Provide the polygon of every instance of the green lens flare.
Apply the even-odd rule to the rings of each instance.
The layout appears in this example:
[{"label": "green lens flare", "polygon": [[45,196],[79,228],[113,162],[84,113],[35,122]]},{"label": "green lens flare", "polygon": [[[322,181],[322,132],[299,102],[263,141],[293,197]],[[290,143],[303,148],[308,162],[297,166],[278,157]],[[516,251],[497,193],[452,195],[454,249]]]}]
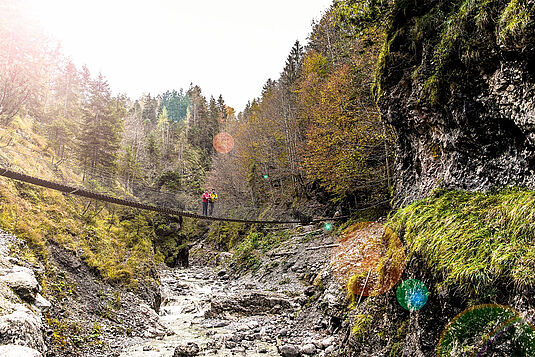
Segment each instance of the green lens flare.
[{"label": "green lens flare", "polygon": [[397,299],[401,306],[405,309],[411,311],[415,311],[420,309],[424,307],[428,301],[428,297],[429,293],[427,288],[424,283],[418,280],[414,279],[410,279],[403,282],[399,286],[396,293]]}]

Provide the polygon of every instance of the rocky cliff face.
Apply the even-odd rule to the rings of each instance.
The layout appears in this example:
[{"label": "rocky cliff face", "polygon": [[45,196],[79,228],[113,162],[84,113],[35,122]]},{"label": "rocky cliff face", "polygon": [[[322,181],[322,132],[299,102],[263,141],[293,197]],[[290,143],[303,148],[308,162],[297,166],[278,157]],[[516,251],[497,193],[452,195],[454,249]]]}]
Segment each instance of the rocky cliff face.
[{"label": "rocky cliff face", "polygon": [[50,309],[50,303],[40,295],[41,287],[38,283],[32,269],[26,266],[19,260],[9,256],[9,247],[16,238],[0,230],[0,356],[43,356],[47,349],[45,345],[43,334],[44,328],[42,314]]},{"label": "rocky cliff face", "polygon": [[115,356],[129,341],[141,338],[161,337],[173,333],[162,326],[156,312],[159,308],[161,300],[159,286],[140,286],[133,292],[110,284],[101,280],[73,251],[69,251],[51,242],[48,248],[49,258],[46,265],[37,261],[30,263],[24,260],[15,249],[11,252],[9,247],[25,246],[25,242],[12,235],[0,230],[0,356],[40,357],[45,356]]},{"label": "rocky cliff face", "polygon": [[394,127],[397,133],[397,161],[395,170],[397,177],[397,201],[400,205],[423,197],[436,187],[482,190],[505,185],[535,186],[535,1],[501,1],[458,0],[454,1],[397,1],[391,26],[388,31],[378,84],[380,98],[379,105],[384,118]]}]

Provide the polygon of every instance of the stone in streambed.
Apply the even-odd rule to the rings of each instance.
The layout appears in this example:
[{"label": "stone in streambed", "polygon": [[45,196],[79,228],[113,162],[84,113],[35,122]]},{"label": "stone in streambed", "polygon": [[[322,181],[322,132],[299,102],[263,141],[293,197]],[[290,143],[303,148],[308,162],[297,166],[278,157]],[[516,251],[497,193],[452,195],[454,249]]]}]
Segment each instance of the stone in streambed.
[{"label": "stone in streambed", "polygon": [[229,340],[225,342],[225,347],[228,349],[232,349],[236,347],[237,346],[236,342],[231,341],[233,340]]},{"label": "stone in streambed", "polygon": [[316,290],[314,286],[309,286],[304,290],[304,294],[309,297],[314,295]]},{"label": "stone in streambed", "polygon": [[307,355],[314,355],[316,352],[316,347],[314,344],[310,343],[301,347],[300,350],[301,353]]},{"label": "stone in streambed", "polygon": [[293,345],[288,344],[280,347],[279,348],[279,353],[284,357],[299,357],[300,355],[300,353],[297,347]]},{"label": "stone in streambed", "polygon": [[324,349],[325,349],[334,344],[335,339],[332,335],[331,337],[326,338],[321,341],[322,347]]},{"label": "stone in streambed", "polygon": [[195,343],[191,342],[186,343],[188,344],[183,344],[176,347],[174,352],[173,357],[190,357],[197,356],[200,351],[200,350],[199,346]]}]

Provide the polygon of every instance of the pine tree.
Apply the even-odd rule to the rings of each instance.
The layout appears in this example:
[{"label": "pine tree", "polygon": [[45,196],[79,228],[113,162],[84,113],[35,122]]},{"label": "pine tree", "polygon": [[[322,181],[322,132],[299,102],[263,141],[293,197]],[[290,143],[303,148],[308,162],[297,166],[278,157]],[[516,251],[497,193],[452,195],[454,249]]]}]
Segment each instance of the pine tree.
[{"label": "pine tree", "polygon": [[159,110],[158,101],[156,98],[152,98],[150,94],[147,95],[142,98],[143,106],[142,116],[143,120],[148,121],[151,123],[155,124],[157,121],[158,114]]},{"label": "pine tree", "polygon": [[160,110],[166,107],[169,119],[173,122],[178,122],[182,121],[186,118],[187,114],[187,108],[189,104],[188,97],[184,94],[182,89],[179,91],[174,90],[172,91],[168,91],[161,95],[161,99]]},{"label": "pine tree", "polygon": [[304,184],[300,167],[301,167],[298,149],[304,142],[304,130],[302,130],[303,124],[299,122],[297,100],[297,82],[300,77],[303,62],[304,50],[299,41],[296,41],[287,58],[285,67],[281,75],[280,83],[281,97],[280,115],[284,131],[285,142],[294,192],[298,194],[300,189],[303,189]]},{"label": "pine tree", "polygon": [[65,67],[61,68],[59,74],[55,77],[53,85],[54,98],[54,102],[51,109],[47,110],[47,116],[52,117],[51,121],[46,119],[46,122],[51,122],[46,127],[47,136],[54,153],[52,159],[52,163],[58,165],[64,160],[68,158],[69,154],[73,149],[75,139],[79,131],[80,121],[80,103],[81,79],[80,74],[73,63],[69,61]]},{"label": "pine tree", "polygon": [[124,100],[116,98],[112,98],[108,84],[101,74],[97,79],[89,81],[88,90],[89,96],[83,106],[83,119],[79,144],[79,157],[84,173],[84,181],[87,177],[92,178],[98,178],[100,182],[111,183],[115,176],[116,172],[116,161],[122,128],[122,120],[125,114]]},{"label": "pine tree", "polygon": [[301,71],[304,54],[304,50],[298,40],[297,40],[291,50],[287,58],[286,62],[285,67],[281,75],[281,83],[286,87],[291,87],[296,81],[299,77]]}]

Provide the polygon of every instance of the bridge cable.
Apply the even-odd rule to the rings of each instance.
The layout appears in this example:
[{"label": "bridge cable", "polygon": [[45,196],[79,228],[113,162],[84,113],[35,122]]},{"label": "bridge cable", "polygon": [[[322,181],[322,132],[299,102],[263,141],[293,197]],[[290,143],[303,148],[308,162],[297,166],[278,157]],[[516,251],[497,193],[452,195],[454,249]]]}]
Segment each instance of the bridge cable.
[{"label": "bridge cable", "polygon": [[[318,218],[310,220],[289,220],[285,221],[269,220],[253,220],[226,218],[206,216],[180,210],[141,203],[126,199],[122,199],[85,189],[75,187],[35,177],[0,167],[0,175],[11,179],[47,188],[61,192],[96,200],[139,209],[157,212],[170,215],[199,219],[214,221],[220,221],[244,223],[257,224],[304,224],[317,223],[325,221],[339,220],[348,218],[350,216],[342,216],[330,218]],[[388,202],[387,200],[368,207],[358,209],[362,210],[375,207]]]}]

